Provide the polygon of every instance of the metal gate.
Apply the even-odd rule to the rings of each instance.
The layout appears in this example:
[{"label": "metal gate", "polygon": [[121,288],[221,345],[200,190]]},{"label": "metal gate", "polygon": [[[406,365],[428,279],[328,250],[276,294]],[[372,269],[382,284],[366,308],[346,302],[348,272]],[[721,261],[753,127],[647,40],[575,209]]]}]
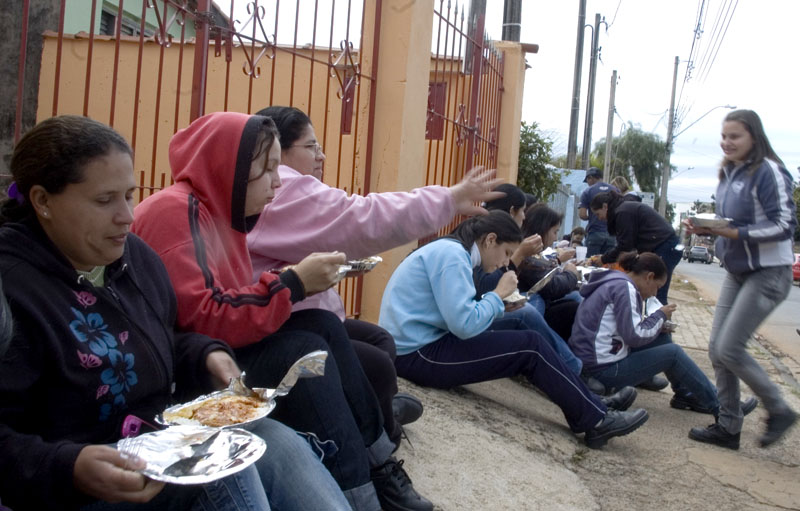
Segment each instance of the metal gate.
[{"label": "metal gate", "polygon": [[[503,85],[503,56],[486,37],[484,30],[484,14],[476,13],[468,17],[464,6],[439,0],[433,19],[433,56],[431,66],[431,78],[428,95],[428,108],[426,129],[427,149],[427,173],[426,184],[453,185],[461,179],[465,170],[477,165],[493,168],[497,166],[497,148]],[[448,232],[462,219],[457,218],[451,224],[440,230],[439,235]]]},{"label": "metal gate", "polygon": [[[271,0],[231,1],[222,9],[210,0],[61,0],[58,25],[45,28],[38,94],[37,120],[68,113],[88,116],[111,125],[128,139],[135,152],[135,170],[140,200],[172,183],[168,161],[168,143],[172,134],[206,112],[227,110],[251,113],[274,104],[295,106],[309,114],[327,155],[329,171],[324,182],[352,193],[369,193],[377,54],[365,56],[360,48],[378,48],[382,0],[345,1],[320,4],[319,0]],[[14,141],[22,135],[24,75],[30,0],[23,1]],[[339,287],[350,315],[359,315],[361,279],[348,279]],[[364,33],[374,40],[364,41]]]}]

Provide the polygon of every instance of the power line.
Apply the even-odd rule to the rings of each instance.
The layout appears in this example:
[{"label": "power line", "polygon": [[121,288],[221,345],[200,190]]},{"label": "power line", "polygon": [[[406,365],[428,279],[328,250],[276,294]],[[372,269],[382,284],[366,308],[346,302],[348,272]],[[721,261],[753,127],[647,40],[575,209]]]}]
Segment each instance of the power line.
[{"label": "power line", "polygon": [[611,23],[606,26],[606,34],[608,31],[614,23],[615,20],[621,4],[623,0],[618,0],[618,4],[613,17]]},{"label": "power line", "polygon": [[726,34],[731,22],[737,6],[738,6],[738,0],[736,2],[731,9],[731,13],[727,20],[724,31],[721,36],[715,52],[710,63],[707,68],[705,75],[702,79],[703,83],[709,75],[718,54]]},{"label": "power line", "polygon": [[[702,35],[704,20],[703,16],[705,4],[705,0],[700,0],[698,9],[697,20],[695,26],[694,34],[690,50],[685,74],[678,97],[677,103],[676,104],[680,106],[682,101],[683,93],[686,84],[690,79],[694,64],[695,50],[695,45]],[[679,110],[677,106],[675,110]]]}]

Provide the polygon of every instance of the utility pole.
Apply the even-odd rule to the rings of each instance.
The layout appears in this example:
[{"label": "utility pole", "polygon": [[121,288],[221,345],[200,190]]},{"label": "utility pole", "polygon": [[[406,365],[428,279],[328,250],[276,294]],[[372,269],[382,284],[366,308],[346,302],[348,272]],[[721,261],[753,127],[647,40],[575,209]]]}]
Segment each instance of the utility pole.
[{"label": "utility pole", "polygon": [[613,134],[613,124],[615,108],[615,91],[617,79],[617,71],[613,69],[611,80],[609,104],[607,125],[606,144],[604,167],[604,182],[610,182],[612,177],[610,168]]},{"label": "utility pole", "polygon": [[659,204],[659,214],[666,218],[666,210],[668,182],[671,174],[670,159],[673,138],[674,118],[674,107],[679,59],[676,55],[674,65],[674,71],[670,106],[664,165],[662,172],[661,190]]},{"label": "utility pole", "polygon": [[586,0],[580,0],[579,7],[578,23],[576,45],[576,52],[573,81],[572,101],[568,142],[567,165],[568,169],[574,169],[575,165],[577,146],[577,136],[580,102],[580,89],[582,65],[585,23]]},{"label": "utility pole", "polygon": [[521,33],[521,6],[522,0],[505,0],[502,33],[502,40],[507,41],[514,41],[519,42]]},{"label": "utility pole", "polygon": [[600,14],[596,13],[594,29],[593,30],[593,39],[590,65],[589,82],[587,97],[587,105],[584,130],[584,134],[582,156],[583,168],[588,169],[590,165],[589,163],[591,148],[591,142],[594,102],[594,98],[596,71],[598,56],[599,28],[601,20]]}]

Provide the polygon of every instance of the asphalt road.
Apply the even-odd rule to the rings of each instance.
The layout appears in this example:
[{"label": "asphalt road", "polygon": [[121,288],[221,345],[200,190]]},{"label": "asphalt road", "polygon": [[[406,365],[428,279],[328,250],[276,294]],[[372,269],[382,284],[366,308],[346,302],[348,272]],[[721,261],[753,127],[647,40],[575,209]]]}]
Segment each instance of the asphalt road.
[{"label": "asphalt road", "polygon": [[[800,338],[795,329],[800,327],[800,287],[793,285],[787,298],[766,320],[758,329],[758,333],[764,337],[776,348],[796,361],[800,362]],[[702,296],[716,303],[726,271],[717,263],[705,264],[698,262],[689,263],[685,260],[681,260],[675,271],[685,277],[696,286]]]}]

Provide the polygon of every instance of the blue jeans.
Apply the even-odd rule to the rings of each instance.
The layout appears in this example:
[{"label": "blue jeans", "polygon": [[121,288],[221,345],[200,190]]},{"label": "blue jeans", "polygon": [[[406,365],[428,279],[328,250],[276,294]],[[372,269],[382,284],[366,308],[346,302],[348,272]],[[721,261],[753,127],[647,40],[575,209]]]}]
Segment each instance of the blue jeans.
[{"label": "blue jeans", "polygon": [[322,460],[354,509],[376,510],[380,508],[375,490],[370,478],[370,468],[383,464],[394,448],[383,428],[383,420],[378,401],[361,367],[342,323],[336,315],[327,311],[310,309],[294,312],[277,332],[252,345],[236,350],[237,359],[247,374],[247,381],[251,386],[274,388],[292,364],[303,355],[316,350],[328,350],[325,375],[299,380],[288,395],[278,400],[277,406],[271,416],[299,432],[313,432],[321,441],[333,440],[339,452]]},{"label": "blue jeans", "polygon": [[504,316],[494,321],[489,330],[531,330],[538,333],[553,349],[562,359],[573,374],[580,375],[583,364],[581,360],[575,356],[563,338],[550,328],[543,316],[534,306],[528,303],[519,309],[504,314]]},{"label": "blue jeans", "polygon": [[603,254],[615,246],[616,246],[616,238],[608,233],[607,231],[593,231],[588,233],[585,240],[585,244],[587,248],[587,257],[599,254]]},{"label": "blue jeans", "polygon": [[667,297],[674,268],[680,262],[682,254],[680,250],[676,250],[675,247],[679,241],[678,236],[673,236],[655,248],[653,252],[661,258],[667,267],[667,278],[665,284],[657,290],[656,298],[663,304],[667,304]]},{"label": "blue jeans", "polygon": [[544,392],[550,400],[560,407],[571,429],[576,432],[590,431],[605,415],[606,407],[565,364],[540,334],[527,329],[517,330],[488,330],[470,339],[461,339],[450,333],[410,354],[398,356],[395,362],[398,375],[420,385],[438,388],[447,388],[519,375],[523,375],[534,385]]},{"label": "blue jeans", "polygon": [[767,267],[744,274],[726,274],[715,309],[709,347],[709,354],[715,373],[719,399],[721,406],[719,424],[729,433],[737,433],[741,430],[743,419],[740,403],[740,379],[750,387],[770,414],[784,412],[788,407],[779,390],[761,366],[748,353],[746,347],[751,336],[761,322],[787,297],[792,285],[790,266]]},{"label": "blue jeans", "polygon": [[[528,303],[532,305],[541,315],[545,314],[547,307],[547,303],[543,297],[538,293],[533,293],[528,295]],[[566,294],[558,300],[554,300],[552,301],[571,300],[579,303],[583,301],[583,298],[577,289]]]},{"label": "blue jeans", "polygon": [[274,420],[266,419],[256,425],[252,432],[266,440],[267,452],[255,464],[272,508],[282,511],[302,511],[318,509],[335,510],[350,510],[351,508],[333,477],[310,447],[307,441],[290,428]]},{"label": "blue jeans", "polygon": [[719,407],[716,390],[714,386],[702,371],[683,350],[680,346],[673,344],[670,334],[662,333],[651,343],[637,349],[631,349],[627,357],[615,363],[590,371],[591,375],[609,388],[619,389],[625,386],[634,386],[650,379],[658,373],[665,373],[676,395],[686,397],[691,395],[704,407],[717,411]]},{"label": "blue jeans", "polygon": [[127,502],[111,503],[99,501],[80,507],[81,511],[241,511],[267,511],[271,509],[255,466],[252,466],[238,473],[208,484],[197,486],[168,485],[148,503],[140,504]]}]

